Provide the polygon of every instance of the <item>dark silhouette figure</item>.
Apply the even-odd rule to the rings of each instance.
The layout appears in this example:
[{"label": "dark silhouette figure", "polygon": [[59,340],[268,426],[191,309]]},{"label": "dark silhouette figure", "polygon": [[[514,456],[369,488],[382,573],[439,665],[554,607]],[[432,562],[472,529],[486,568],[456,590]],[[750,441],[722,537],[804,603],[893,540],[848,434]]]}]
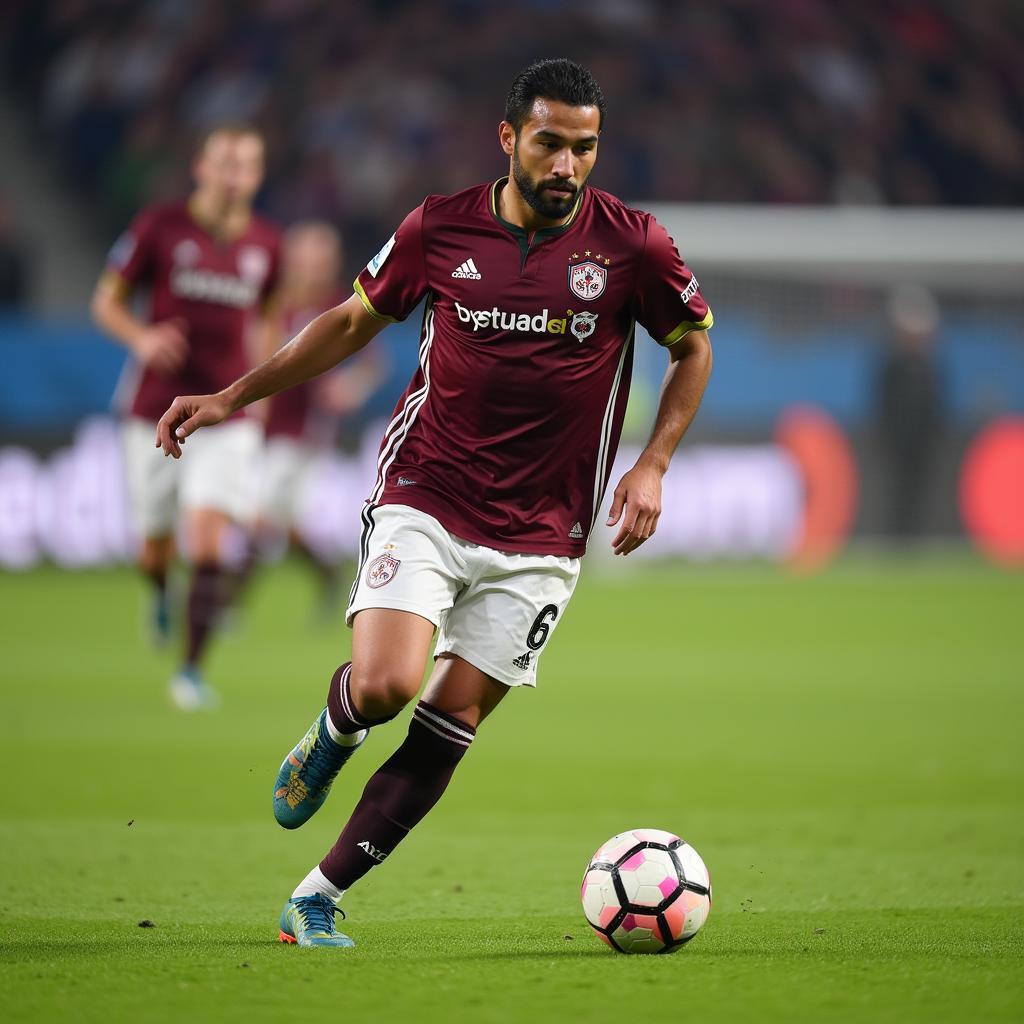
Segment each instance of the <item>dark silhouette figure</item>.
[{"label": "dark silhouette figure", "polygon": [[933,349],[939,322],[939,307],[930,292],[918,286],[901,286],[892,293],[889,303],[889,343],[880,367],[878,379],[878,422],[886,480],[886,532],[896,540],[905,541],[918,537],[923,531],[930,481],[943,426],[943,416],[940,375],[935,364]]}]

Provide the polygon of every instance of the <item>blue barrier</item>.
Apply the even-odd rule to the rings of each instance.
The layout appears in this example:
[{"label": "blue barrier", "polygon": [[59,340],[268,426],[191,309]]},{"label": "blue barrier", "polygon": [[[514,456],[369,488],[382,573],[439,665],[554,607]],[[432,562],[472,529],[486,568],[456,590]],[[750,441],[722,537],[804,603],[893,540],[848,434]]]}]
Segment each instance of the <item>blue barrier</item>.
[{"label": "blue barrier", "polygon": [[[873,416],[875,370],[880,354],[877,336],[840,325],[795,343],[770,334],[744,312],[716,308],[718,326],[714,329],[715,371],[701,411],[701,426],[718,432],[770,431],[781,410],[795,403],[813,402],[850,430],[866,424]],[[123,350],[103,337],[84,317],[63,320],[0,316],[0,431],[68,433],[84,417],[109,410],[126,355]],[[968,426],[1003,412],[1024,411],[1024,332],[1014,319],[997,317],[985,322],[953,316],[945,319],[937,355],[953,424]],[[387,346],[391,367],[388,379],[359,419],[386,415],[416,367],[419,318],[415,314],[402,324],[391,327],[374,343]],[[651,401],[665,369],[664,354],[645,337],[638,342],[635,388]]]}]

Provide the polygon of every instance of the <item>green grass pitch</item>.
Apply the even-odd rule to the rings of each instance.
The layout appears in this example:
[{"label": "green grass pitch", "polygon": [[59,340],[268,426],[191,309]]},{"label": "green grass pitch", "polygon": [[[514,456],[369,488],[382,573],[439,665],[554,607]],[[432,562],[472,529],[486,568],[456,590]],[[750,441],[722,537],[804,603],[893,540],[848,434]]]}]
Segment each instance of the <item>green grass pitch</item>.
[{"label": "green grass pitch", "polygon": [[[531,1021],[905,1021],[1024,1020],[1024,742],[1024,580],[963,557],[921,563],[848,560],[814,579],[794,580],[771,568],[616,567],[614,576],[587,565],[576,597],[542,662],[539,690],[513,693],[484,728],[442,803],[400,849],[345,899],[355,951],[300,950],[277,943],[277,914],[293,886],[328,848],[367,776],[400,741],[406,717],[378,731],[341,777],[325,809],[298,833],[278,829],[271,816],[271,784],[280,759],[319,709],[330,672],[348,654],[348,631],[310,627],[311,582],[294,567],[270,572],[257,582],[239,628],[215,650],[209,674],[225,698],[219,713],[187,718],[165,704],[169,656],[151,653],[140,638],[140,586],[129,572],[1,575],[0,737],[5,760],[0,821],[0,1015],[6,1021]],[[700,850],[712,871],[715,901],[707,927],[688,947],[670,957],[623,957],[600,945],[582,920],[577,885],[592,850],[615,832],[640,825],[677,831]]]}]

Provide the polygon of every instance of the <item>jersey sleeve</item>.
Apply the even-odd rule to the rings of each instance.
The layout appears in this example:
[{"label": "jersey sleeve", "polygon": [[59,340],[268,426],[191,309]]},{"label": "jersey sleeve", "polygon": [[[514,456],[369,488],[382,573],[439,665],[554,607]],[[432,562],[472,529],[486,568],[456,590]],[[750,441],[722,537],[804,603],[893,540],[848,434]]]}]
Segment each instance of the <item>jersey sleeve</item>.
[{"label": "jersey sleeve", "polygon": [[158,213],[151,209],[140,212],[116,241],[108,254],[105,270],[131,286],[152,281],[156,266],[156,245],[159,226]]},{"label": "jersey sleeve", "polygon": [[354,288],[366,309],[373,315],[391,322],[403,321],[415,308],[429,288],[426,278],[423,238],[423,223],[424,203],[406,216],[397,230],[354,281]]},{"label": "jersey sleeve", "polygon": [[636,318],[659,344],[669,347],[691,330],[706,330],[713,325],[713,315],[700,291],[696,277],[683,261],[673,241],[664,228],[653,218],[649,219],[647,237],[636,285]]}]

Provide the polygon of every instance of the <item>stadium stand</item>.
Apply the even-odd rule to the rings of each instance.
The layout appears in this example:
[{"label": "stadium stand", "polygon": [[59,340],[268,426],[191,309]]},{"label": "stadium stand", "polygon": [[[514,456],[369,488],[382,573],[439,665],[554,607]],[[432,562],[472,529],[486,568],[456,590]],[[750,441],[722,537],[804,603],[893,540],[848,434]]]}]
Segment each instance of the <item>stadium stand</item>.
[{"label": "stadium stand", "polygon": [[203,126],[222,119],[251,119],[269,133],[272,165],[262,205],[283,221],[318,215],[339,223],[356,257],[372,250],[424,193],[452,191],[495,173],[497,102],[515,69],[539,55],[586,56],[609,98],[609,131],[595,183],[625,197],[678,201],[996,206],[1024,203],[1024,8],[1007,0],[831,4],[814,0],[692,2],[536,0],[511,6],[463,0],[432,3],[274,0],[186,5],[157,0],[11,0],[0,28],[7,89],[17,93],[42,141],[62,160],[68,186],[92,200],[108,231],[117,231],[144,200],[178,192],[192,139]]}]

